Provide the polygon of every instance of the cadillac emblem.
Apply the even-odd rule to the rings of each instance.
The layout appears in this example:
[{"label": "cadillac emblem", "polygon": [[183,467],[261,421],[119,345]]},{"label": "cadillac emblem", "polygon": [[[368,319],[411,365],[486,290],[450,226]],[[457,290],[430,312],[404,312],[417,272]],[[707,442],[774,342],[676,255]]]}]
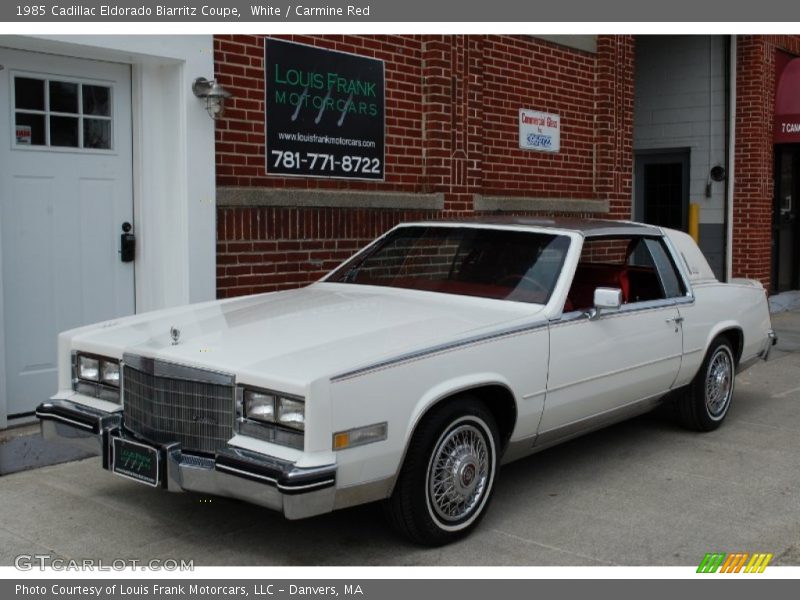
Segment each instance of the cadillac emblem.
[{"label": "cadillac emblem", "polygon": [[170,335],[172,339],[172,345],[177,345],[179,342],[181,333],[180,330],[173,326],[170,330]]}]

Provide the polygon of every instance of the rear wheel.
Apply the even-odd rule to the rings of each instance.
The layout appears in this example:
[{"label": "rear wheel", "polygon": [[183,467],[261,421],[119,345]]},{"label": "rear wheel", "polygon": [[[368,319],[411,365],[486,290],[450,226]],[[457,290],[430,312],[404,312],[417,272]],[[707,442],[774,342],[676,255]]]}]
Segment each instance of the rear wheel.
[{"label": "rear wheel", "polygon": [[479,401],[469,396],[463,396],[436,409],[421,422],[413,436],[393,494],[386,505],[390,519],[397,530],[413,541],[430,546],[443,545],[464,536],[476,526],[485,513],[493,490],[498,463],[497,451],[499,436],[493,415]]},{"label": "rear wheel", "polygon": [[733,397],[735,378],[735,359],[730,341],[726,337],[722,336],[715,339],[712,343],[700,369],[683,397],[678,400],[679,414],[684,427],[700,431],[710,431],[719,427],[727,415]]}]

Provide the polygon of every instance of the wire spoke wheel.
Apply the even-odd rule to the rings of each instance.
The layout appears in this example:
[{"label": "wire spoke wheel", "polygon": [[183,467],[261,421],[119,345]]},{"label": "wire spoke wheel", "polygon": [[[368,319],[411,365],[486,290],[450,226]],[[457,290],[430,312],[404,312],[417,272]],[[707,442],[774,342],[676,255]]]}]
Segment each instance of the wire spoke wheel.
[{"label": "wire spoke wheel", "polygon": [[678,414],[684,426],[695,431],[711,431],[719,427],[726,417],[731,406],[734,393],[736,362],[732,343],[729,337],[721,335],[713,340],[700,368],[692,381],[677,401]]},{"label": "wire spoke wheel", "polygon": [[705,381],[705,400],[708,413],[710,417],[716,419],[725,414],[732,395],[734,371],[732,357],[727,347],[722,346],[716,350],[708,364]]},{"label": "wire spoke wheel", "polygon": [[469,517],[481,503],[486,492],[490,474],[490,453],[487,445],[486,434],[470,423],[466,423],[448,431],[440,440],[432,455],[427,476],[429,501],[438,518],[445,522],[457,522]]},{"label": "wire spoke wheel", "polygon": [[405,461],[394,490],[386,504],[387,514],[395,527],[411,540],[429,546],[439,546],[463,537],[475,528],[487,511],[495,484],[499,465],[500,436],[495,417],[483,402],[465,393],[435,407],[421,420],[410,441]]}]

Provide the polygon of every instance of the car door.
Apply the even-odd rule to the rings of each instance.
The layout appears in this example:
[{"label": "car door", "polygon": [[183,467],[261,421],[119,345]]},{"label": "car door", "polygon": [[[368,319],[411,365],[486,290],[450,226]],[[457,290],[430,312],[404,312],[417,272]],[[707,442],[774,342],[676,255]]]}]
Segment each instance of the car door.
[{"label": "car door", "polygon": [[[550,362],[544,413],[539,428],[539,444],[568,437],[636,412],[671,388],[679,371],[682,354],[682,326],[675,299],[686,292],[659,238],[632,237],[588,238],[585,242],[566,302],[564,315],[550,325]],[[598,286],[620,289],[624,301],[619,309],[602,311],[590,318],[586,313],[593,308],[593,292]],[[673,277],[663,270],[667,267],[673,268]]]}]

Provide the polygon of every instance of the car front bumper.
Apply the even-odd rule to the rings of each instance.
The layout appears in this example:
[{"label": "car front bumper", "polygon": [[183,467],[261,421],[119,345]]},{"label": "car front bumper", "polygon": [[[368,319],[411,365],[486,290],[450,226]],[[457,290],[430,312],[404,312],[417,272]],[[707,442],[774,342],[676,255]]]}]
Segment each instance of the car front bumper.
[{"label": "car front bumper", "polygon": [[[302,468],[296,467],[294,463],[275,457],[231,446],[221,449],[212,456],[184,453],[177,444],[160,445],[143,442],[158,451],[163,467],[158,486],[173,492],[189,491],[239,499],[281,512],[288,519],[298,519],[333,511],[335,502],[336,465]],[[111,450],[114,437],[143,443],[122,428],[122,413],[107,412],[66,400],[52,400],[42,403],[36,410],[36,416],[40,419],[42,434],[45,439],[57,440],[81,447],[100,455],[104,469],[111,470]]]}]

